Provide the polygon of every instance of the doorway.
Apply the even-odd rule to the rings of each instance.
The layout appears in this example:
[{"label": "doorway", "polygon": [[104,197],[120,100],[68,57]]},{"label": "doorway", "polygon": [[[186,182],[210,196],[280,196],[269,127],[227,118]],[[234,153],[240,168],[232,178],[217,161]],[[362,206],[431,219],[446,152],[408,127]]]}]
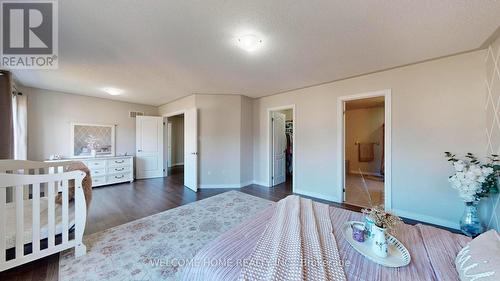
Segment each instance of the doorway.
[{"label": "doorway", "polygon": [[[151,116],[137,116],[136,123],[136,179],[143,179],[161,177],[165,177],[168,173],[168,168],[173,168],[177,166],[182,165],[184,177],[184,186],[196,192],[198,188],[198,112],[196,107],[178,112],[167,114],[161,117]],[[170,125],[172,133],[168,134],[169,128],[168,123],[170,119],[174,120],[176,115],[182,115],[184,123],[181,127],[184,129],[183,133],[175,133],[173,123]],[[174,151],[168,154],[170,142],[170,149],[174,149],[175,137],[183,137],[183,147],[181,156],[178,158],[174,158]],[[173,136],[172,137],[169,143],[169,136]]]},{"label": "doorway", "polygon": [[185,124],[184,119],[184,114],[180,114],[168,117],[164,117],[164,128],[165,126],[164,135],[164,157],[164,176],[177,182],[184,185],[184,136],[184,128]]},{"label": "doorway", "polygon": [[163,115],[163,119],[165,130],[164,136],[166,140],[163,145],[165,158],[163,165],[165,167],[164,176],[169,177],[176,175],[183,180],[183,185],[196,192],[198,189],[198,163],[199,159],[198,146],[198,112],[197,108],[192,108]]},{"label": "doorway", "polygon": [[361,207],[384,206],[386,210],[391,208],[390,179],[390,134],[391,128],[390,115],[390,90],[382,91],[339,98],[339,134],[339,153],[341,160],[338,165],[339,169],[340,186],[344,203]]},{"label": "doorway", "polygon": [[295,107],[292,105],[278,108],[269,109],[269,127],[270,131],[269,146],[269,176],[269,186],[276,188],[280,188],[289,191],[294,191],[295,159]]}]

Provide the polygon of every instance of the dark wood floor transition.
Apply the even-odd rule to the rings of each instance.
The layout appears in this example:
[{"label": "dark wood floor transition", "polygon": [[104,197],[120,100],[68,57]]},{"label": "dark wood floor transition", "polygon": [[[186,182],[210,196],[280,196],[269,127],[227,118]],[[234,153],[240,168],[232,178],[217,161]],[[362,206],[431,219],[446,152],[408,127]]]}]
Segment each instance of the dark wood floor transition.
[{"label": "dark wood floor transition", "polygon": [[[196,193],[183,186],[183,167],[176,167],[171,170],[169,177],[156,179],[140,180],[130,183],[107,186],[95,188],[93,192],[93,199],[89,213],[85,234],[89,234],[97,232],[160,212],[216,195],[231,190],[235,190],[273,201],[278,201],[292,193],[292,185],[290,180],[278,186],[271,188],[253,185],[237,189],[206,189],[200,190]],[[0,280],[57,280],[59,258],[57,254],[0,273]],[[359,207],[320,200],[315,200],[339,207],[355,211],[360,211]],[[404,220],[408,223],[414,224],[416,221]]]}]

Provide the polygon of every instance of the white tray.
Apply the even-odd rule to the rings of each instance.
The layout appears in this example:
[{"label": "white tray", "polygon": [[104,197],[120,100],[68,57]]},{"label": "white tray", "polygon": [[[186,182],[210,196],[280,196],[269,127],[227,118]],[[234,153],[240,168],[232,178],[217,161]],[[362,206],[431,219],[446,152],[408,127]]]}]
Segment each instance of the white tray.
[{"label": "white tray", "polygon": [[400,267],[408,265],[410,263],[411,259],[410,255],[408,251],[402,243],[390,234],[386,234],[388,245],[388,256],[385,258],[378,257],[372,250],[372,243],[371,239],[367,239],[363,242],[358,242],[353,239],[352,234],[352,230],[351,226],[353,223],[365,225],[363,222],[353,221],[347,221],[342,227],[342,232],[345,238],[351,246],[361,254],[372,261],[383,266],[390,267]]}]

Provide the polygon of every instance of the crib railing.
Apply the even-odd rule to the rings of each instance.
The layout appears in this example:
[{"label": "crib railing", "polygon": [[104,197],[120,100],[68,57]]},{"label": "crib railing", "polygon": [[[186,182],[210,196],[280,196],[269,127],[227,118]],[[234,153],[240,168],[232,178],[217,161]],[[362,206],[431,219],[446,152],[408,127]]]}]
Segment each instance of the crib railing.
[{"label": "crib railing", "polygon": [[[82,242],[86,219],[86,207],[82,184],[85,173],[81,171],[64,172],[64,167],[71,162],[49,163],[28,161],[0,160],[0,271],[1,271],[56,253],[74,247],[76,256],[85,255],[86,249]],[[6,224],[7,216],[6,207],[15,207],[15,247],[14,258],[7,259],[7,252],[6,237],[8,229]],[[47,247],[42,248],[40,243],[41,239],[40,230],[40,200],[45,196],[47,200]],[[25,253],[25,213],[24,206],[27,200],[32,205],[31,224],[32,233],[31,242],[31,252]],[[70,224],[69,205],[69,183],[74,181],[75,190],[74,197],[74,238],[70,240],[69,233]],[[61,228],[61,242],[56,244],[56,196],[59,192],[62,196],[61,205],[62,212],[60,224]],[[11,191],[10,199],[7,195],[7,190]],[[14,230],[9,228],[10,233]]]},{"label": "crib railing", "polygon": [[[63,172],[65,167],[71,163],[73,163],[72,161],[54,162],[43,162],[20,160],[0,160],[0,173],[25,174],[25,175],[48,174],[59,173]],[[14,195],[16,190],[13,188],[6,188],[7,195],[6,193],[8,203],[13,201]],[[32,192],[28,186],[25,185],[23,195],[26,200],[28,199]],[[42,194],[46,194],[46,190],[42,185],[41,190]]]}]

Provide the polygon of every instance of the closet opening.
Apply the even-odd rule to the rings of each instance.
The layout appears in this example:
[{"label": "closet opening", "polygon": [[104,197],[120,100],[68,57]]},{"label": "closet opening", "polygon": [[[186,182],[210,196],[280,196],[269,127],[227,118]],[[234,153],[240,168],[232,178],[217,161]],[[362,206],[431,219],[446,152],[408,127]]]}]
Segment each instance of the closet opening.
[{"label": "closet opening", "polygon": [[294,105],[270,109],[269,110],[269,126],[270,130],[269,147],[269,164],[270,168],[269,173],[269,186],[276,188],[281,188],[285,190],[292,191],[294,190],[295,178],[295,136],[295,110]]}]

